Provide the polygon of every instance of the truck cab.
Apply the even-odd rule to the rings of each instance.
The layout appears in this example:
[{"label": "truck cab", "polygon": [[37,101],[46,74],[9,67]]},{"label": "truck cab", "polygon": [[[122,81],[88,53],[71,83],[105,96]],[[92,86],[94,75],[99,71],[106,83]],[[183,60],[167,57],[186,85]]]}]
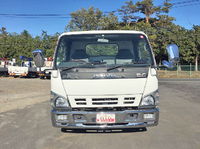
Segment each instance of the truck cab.
[{"label": "truck cab", "polygon": [[[51,71],[51,104],[52,108],[51,112],[52,126],[69,129],[113,129],[134,128],[138,128],[158,125],[159,117],[159,110],[158,106],[159,102],[157,68],[153,53],[146,34],[138,31],[82,31],[80,32],[73,32],[63,33],[58,40],[54,55],[53,68]],[[42,68],[44,56],[43,51],[38,49],[32,52],[36,64]],[[170,62],[165,61],[165,64],[170,66],[177,62],[170,59]]]}]

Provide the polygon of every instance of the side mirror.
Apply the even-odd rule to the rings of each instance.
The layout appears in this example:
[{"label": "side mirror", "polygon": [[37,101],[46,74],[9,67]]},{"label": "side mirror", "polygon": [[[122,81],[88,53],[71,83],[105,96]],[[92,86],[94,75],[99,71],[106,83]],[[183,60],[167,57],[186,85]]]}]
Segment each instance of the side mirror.
[{"label": "side mirror", "polygon": [[178,46],[175,44],[169,44],[167,47],[168,57],[168,61],[165,60],[162,62],[164,66],[166,66],[168,68],[173,68],[175,65],[176,67],[176,65],[179,61],[179,53]]},{"label": "side mirror", "polygon": [[39,67],[43,67],[45,63],[45,58],[43,50],[39,49],[37,49],[32,52],[33,58],[34,61],[36,66]]}]

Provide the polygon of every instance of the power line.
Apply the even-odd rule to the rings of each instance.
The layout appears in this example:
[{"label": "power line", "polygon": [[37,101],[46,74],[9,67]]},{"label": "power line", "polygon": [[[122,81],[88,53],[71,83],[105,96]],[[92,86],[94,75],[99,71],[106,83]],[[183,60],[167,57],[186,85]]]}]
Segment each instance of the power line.
[{"label": "power line", "polygon": [[[0,17],[16,18],[30,18],[28,19],[33,18],[71,18],[70,15],[71,14],[6,14],[2,13],[1,12]],[[199,5],[200,3],[195,3],[194,5],[194,2],[200,2],[200,0],[191,0],[189,1],[185,1],[174,3],[170,3],[173,5],[172,8],[186,7],[188,6]],[[114,13],[119,11],[117,10],[113,10],[115,11],[102,11],[105,13],[109,13],[113,12]],[[119,16],[120,16],[120,14],[116,15]],[[162,4],[161,6],[163,6]]]},{"label": "power line", "polygon": [[53,18],[51,17],[56,18],[72,18],[68,16],[71,14],[0,14],[0,17],[4,17],[15,18]]},{"label": "power line", "polygon": [[195,5],[199,5],[200,3],[196,3],[194,4],[190,4],[186,5],[176,6],[174,7],[173,5],[173,8],[185,7]]},{"label": "power line", "polygon": [[19,16],[23,17],[24,15],[24,17],[29,16],[27,17],[36,16],[41,16],[39,17],[48,16],[56,16],[54,17],[60,16],[64,16],[69,15],[71,14],[0,14],[2,16]]},{"label": "power line", "polygon": [[183,4],[196,2],[200,1],[200,0],[192,0],[188,1],[184,1],[175,3],[170,3],[174,6],[175,5]]}]

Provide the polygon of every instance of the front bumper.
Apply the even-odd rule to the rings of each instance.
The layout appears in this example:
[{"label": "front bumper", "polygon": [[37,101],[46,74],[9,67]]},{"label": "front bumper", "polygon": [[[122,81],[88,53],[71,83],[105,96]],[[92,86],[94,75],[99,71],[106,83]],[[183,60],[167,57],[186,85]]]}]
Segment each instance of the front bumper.
[{"label": "front bumper", "polygon": [[[97,112],[79,111],[60,111],[52,109],[51,111],[52,125],[55,127],[71,129],[117,129],[134,128],[138,128],[145,127],[154,126],[158,125],[159,115],[159,109],[157,108],[155,109],[148,109],[136,110],[116,111]],[[106,123],[100,124],[96,122],[96,116],[98,113],[109,114],[115,114],[115,123]],[[57,115],[67,115],[67,120],[63,121],[59,120],[56,119]],[[144,114],[154,114],[154,118],[146,119],[144,119]],[[78,119],[77,120],[77,115],[82,118]]]}]

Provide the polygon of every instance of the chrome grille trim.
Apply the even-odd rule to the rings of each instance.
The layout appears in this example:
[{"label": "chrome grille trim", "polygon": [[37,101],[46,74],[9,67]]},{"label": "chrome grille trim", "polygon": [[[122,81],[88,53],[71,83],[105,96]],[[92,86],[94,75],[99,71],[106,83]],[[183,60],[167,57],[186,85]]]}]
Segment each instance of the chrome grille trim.
[{"label": "chrome grille trim", "polygon": [[117,105],[118,103],[118,98],[92,98],[92,105]]},{"label": "chrome grille trim", "polygon": [[141,100],[142,94],[136,94],[134,95],[128,95],[110,96],[84,96],[86,95],[80,96],[68,96],[70,104],[72,108],[97,108],[114,107],[134,107],[139,106]]}]

